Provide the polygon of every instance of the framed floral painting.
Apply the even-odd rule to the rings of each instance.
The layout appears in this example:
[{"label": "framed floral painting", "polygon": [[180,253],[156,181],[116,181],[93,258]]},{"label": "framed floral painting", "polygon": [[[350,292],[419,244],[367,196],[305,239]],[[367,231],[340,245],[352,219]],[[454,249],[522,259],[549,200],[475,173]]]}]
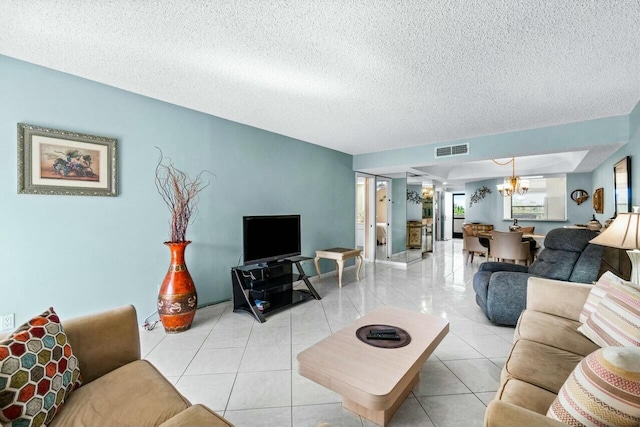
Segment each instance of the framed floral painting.
[{"label": "framed floral painting", "polygon": [[75,195],[100,196],[117,196],[117,140],[113,138],[83,134],[18,123],[18,193],[25,194]]}]

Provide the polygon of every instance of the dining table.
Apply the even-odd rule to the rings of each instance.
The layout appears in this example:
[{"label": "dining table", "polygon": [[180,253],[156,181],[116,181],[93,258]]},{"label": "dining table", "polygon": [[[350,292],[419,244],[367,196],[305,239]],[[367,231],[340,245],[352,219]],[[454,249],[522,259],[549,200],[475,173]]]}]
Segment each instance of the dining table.
[{"label": "dining table", "polygon": [[[536,234],[526,233],[524,234],[523,235],[523,239],[533,239],[537,241],[539,243],[543,243],[544,239],[547,236],[544,234]],[[492,231],[481,231],[477,233],[478,237],[483,237],[491,239],[492,235]]]}]

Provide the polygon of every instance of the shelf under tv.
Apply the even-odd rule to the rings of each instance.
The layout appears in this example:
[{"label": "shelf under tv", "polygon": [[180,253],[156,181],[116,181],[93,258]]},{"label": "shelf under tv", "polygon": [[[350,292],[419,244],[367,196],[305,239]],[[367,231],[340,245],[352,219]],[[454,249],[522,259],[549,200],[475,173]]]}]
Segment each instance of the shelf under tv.
[{"label": "shelf under tv", "polygon": [[[300,263],[313,258],[303,256],[295,256],[264,265],[251,265],[236,267],[231,270],[233,294],[233,304],[234,312],[241,311],[249,312],[261,323],[266,321],[265,315],[292,305],[312,299],[320,300],[321,298],[310,282]],[[261,310],[256,305],[256,300],[266,301],[269,305]],[[298,282],[303,282],[307,289],[294,289],[293,285]],[[295,264],[298,273],[292,272]]]}]

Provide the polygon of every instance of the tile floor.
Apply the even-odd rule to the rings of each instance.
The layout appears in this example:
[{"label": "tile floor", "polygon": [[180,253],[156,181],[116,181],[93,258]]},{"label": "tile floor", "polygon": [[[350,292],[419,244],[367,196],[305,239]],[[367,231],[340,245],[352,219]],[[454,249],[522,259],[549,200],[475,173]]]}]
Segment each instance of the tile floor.
[{"label": "tile floor", "polygon": [[[265,324],[259,324],[247,313],[233,313],[231,303],[227,302],[199,309],[191,331],[176,335],[166,335],[159,324],[153,331],[141,331],[142,355],[158,367],[192,403],[203,403],[224,416],[237,426],[316,426],[323,422],[336,426],[370,427],[376,425],[341,407],[341,397],[297,374],[296,354],[379,306],[392,305],[444,317],[450,321],[450,332],[422,368],[419,382],[391,421],[389,426],[482,426],[485,409],[498,387],[501,369],[509,350],[514,328],[494,326],[489,322],[473,300],[472,277],[483,257],[466,266],[461,251],[461,239],[436,243],[436,253],[402,270],[388,265],[364,263],[358,282],[353,269],[345,270],[342,289],[338,288],[336,276],[325,276],[315,286],[322,297],[321,301],[312,300],[268,316]],[[314,271],[310,263],[306,270]]]}]

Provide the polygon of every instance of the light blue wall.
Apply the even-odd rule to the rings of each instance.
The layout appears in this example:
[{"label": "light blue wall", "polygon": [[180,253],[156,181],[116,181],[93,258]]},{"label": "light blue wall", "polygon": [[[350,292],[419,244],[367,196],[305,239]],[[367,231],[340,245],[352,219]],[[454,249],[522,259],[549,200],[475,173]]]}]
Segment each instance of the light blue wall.
[{"label": "light blue wall", "polygon": [[[567,215],[569,224],[586,224],[591,220],[594,213],[593,207],[592,190],[592,173],[580,173],[576,174],[567,174]],[[571,192],[578,189],[586,190],[589,194],[589,199],[588,199],[578,206],[573,200],[570,199]]]},{"label": "light blue wall", "polygon": [[[406,217],[407,221],[418,221],[422,220],[422,203],[415,203],[407,200],[406,207]],[[420,196],[422,193],[422,189],[421,185],[407,185],[407,191],[412,191],[417,192]]]},{"label": "light blue wall", "polygon": [[[467,183],[465,186],[465,190],[467,205],[465,208],[465,222],[469,223],[474,222],[486,224],[494,224],[496,227],[496,219],[498,218],[502,211],[497,212],[497,205],[499,194],[496,188],[496,179],[489,179],[491,180],[486,180]],[[491,191],[491,194],[486,194],[485,198],[469,207],[471,197],[475,191],[484,186],[488,187]]]},{"label": "light blue wall", "polygon": [[[501,231],[508,231],[508,228],[514,221],[503,219],[504,198],[498,192],[496,186],[502,181],[496,179],[468,183],[464,186],[468,200],[478,187],[487,186],[493,192],[480,202],[467,209],[466,222],[479,222],[493,224],[495,229]],[[519,226],[535,226],[536,234],[545,234],[552,229],[578,223],[587,223],[591,218],[593,212],[590,198],[579,206],[568,197],[574,189],[583,189],[591,193],[591,173],[577,173],[575,174],[567,174],[567,190],[568,194],[567,209],[567,221],[533,221],[519,220]]]},{"label": "light blue wall", "polygon": [[[355,176],[352,170],[352,156],[138,95],[27,63],[0,56],[0,272],[0,314],[15,313],[18,325],[32,315],[52,306],[65,318],[125,304],[135,304],[141,318],[153,313],[158,289],[168,266],[169,252],[162,242],[168,239],[169,213],[154,187],[154,170],[157,158],[156,145],[172,158],[177,167],[192,175],[206,168],[215,174],[209,187],[202,192],[198,216],[186,235],[194,243],[187,248],[187,264],[197,286],[201,305],[231,298],[230,268],[237,264],[242,252],[242,215],[299,213],[302,217],[302,253],[311,257],[319,247],[354,246],[355,232],[354,218]],[[119,197],[96,197],[17,195],[16,126],[18,122],[109,137],[118,138]],[[315,274],[312,263],[306,263],[306,272]],[[325,263],[323,270],[333,269],[333,264]]]},{"label": "light blue wall", "polygon": [[601,187],[604,189],[604,214],[596,214],[596,218],[602,223],[607,219],[613,216],[615,211],[613,185],[614,187],[613,169],[613,165],[626,156],[631,156],[632,196],[632,206],[640,206],[640,101],[632,111],[629,116],[629,142],[605,161],[597,168],[593,172],[593,186],[592,190]]},{"label": "light blue wall", "polygon": [[632,202],[633,206],[640,206],[640,102],[638,102],[630,115],[630,139],[627,149],[632,158],[632,185],[635,190],[632,195]]}]

